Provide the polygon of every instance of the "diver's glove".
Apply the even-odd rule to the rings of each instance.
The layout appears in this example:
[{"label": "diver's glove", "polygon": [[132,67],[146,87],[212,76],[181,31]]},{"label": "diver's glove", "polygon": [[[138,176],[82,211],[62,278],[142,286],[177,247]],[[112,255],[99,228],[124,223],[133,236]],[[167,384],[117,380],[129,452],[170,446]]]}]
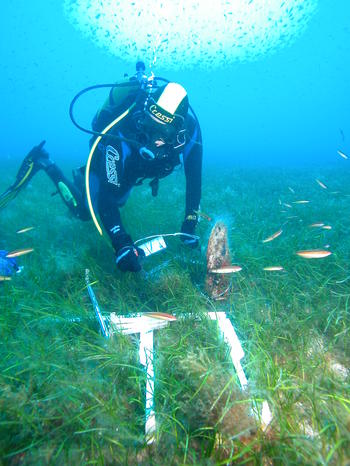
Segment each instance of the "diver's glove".
[{"label": "diver's glove", "polygon": [[198,247],[199,243],[199,242],[198,238],[196,238],[186,235],[195,235],[195,231],[198,220],[196,215],[188,215],[182,224],[181,229],[181,233],[184,233],[184,235],[181,235],[181,241],[187,246],[194,249]]},{"label": "diver's glove", "polygon": [[113,245],[115,249],[116,253],[116,264],[119,269],[123,272],[129,271],[132,272],[139,272],[141,269],[141,259],[145,257],[145,253],[142,249],[135,246],[130,235],[129,235],[123,230],[122,230],[114,236],[113,241]]},{"label": "diver's glove", "polygon": [[118,268],[123,272],[128,272],[126,271],[134,272],[138,272],[142,269],[140,259],[146,256],[145,255],[144,251],[140,248],[133,245],[129,245],[122,248],[117,252],[116,259],[116,263]]}]

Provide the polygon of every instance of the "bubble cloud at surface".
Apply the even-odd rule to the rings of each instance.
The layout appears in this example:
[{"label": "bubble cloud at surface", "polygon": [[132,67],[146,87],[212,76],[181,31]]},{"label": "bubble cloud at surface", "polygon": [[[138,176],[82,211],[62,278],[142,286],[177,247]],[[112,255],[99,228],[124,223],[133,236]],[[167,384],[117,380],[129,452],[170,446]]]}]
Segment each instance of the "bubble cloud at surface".
[{"label": "bubble cloud at surface", "polygon": [[132,1],[114,0],[64,0],[65,13],[72,23],[98,46],[107,50],[112,54],[128,62],[135,63],[135,59],[143,59],[149,65],[156,63],[173,69],[222,67],[230,63],[252,61],[293,43],[305,30],[310,19],[316,10],[318,0],[215,0],[211,1],[197,0],[136,0]]}]

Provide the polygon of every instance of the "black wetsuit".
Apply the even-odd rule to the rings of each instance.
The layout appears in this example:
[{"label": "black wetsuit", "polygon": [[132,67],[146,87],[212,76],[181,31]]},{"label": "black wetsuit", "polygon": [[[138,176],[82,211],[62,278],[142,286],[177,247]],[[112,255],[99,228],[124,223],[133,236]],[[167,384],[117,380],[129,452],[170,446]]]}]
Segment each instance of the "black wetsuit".
[{"label": "black wetsuit", "polygon": [[[185,218],[189,218],[196,223],[197,216],[194,211],[198,210],[201,196],[202,148],[201,132],[198,123],[189,113],[185,121],[186,135],[186,144],[181,147],[181,151],[172,149],[167,151],[164,157],[159,160],[145,160],[140,156],[139,147],[134,144],[105,135],[98,144],[94,154],[90,172],[90,189],[92,201],[95,210],[99,215],[102,223],[112,242],[113,246],[116,251],[128,244],[132,243],[130,236],[125,232],[122,222],[119,209],[123,206],[128,198],[133,187],[140,184],[145,179],[151,179],[152,194],[157,195],[159,179],[168,176],[176,166],[183,162],[186,179],[186,195]],[[46,170],[57,186],[60,181],[66,184],[72,192],[74,199],[63,198],[70,209],[80,218],[84,220],[91,218],[88,210],[83,180],[76,173],[74,186],[66,179],[55,164]],[[138,89],[127,96],[122,103],[114,105],[112,92],[107,102],[94,118],[92,126],[94,131],[100,132],[131,105],[142,91]],[[138,106],[107,134],[133,140],[138,139],[138,131],[136,127],[135,118]],[[91,147],[96,138],[94,136],[90,142]]]}]

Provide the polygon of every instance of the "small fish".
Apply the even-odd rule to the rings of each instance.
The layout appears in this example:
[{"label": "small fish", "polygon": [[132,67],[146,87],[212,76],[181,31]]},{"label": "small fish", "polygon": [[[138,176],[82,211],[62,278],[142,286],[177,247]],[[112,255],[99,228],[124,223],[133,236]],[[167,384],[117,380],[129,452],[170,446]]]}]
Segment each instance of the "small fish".
[{"label": "small fish", "polygon": [[0,282],[5,281],[10,281],[11,279],[11,277],[9,276],[4,276],[0,275]]},{"label": "small fish", "polygon": [[326,224],[319,222],[314,223],[309,225],[310,228],[315,228],[322,227]]},{"label": "small fish", "polygon": [[287,203],[283,203],[284,206],[288,208],[292,208],[292,206],[291,205]]},{"label": "small fish", "polygon": [[25,248],[27,249],[23,249],[15,250],[10,252],[5,256],[8,258],[12,258],[19,257],[26,254],[33,252],[35,250],[32,248]]},{"label": "small fish", "polygon": [[22,234],[30,231],[34,229],[34,227],[30,226],[32,227],[27,227],[19,230],[15,232],[18,234]]},{"label": "small fish", "polygon": [[309,200],[300,200],[296,201],[293,201],[294,204],[306,204],[310,202]]},{"label": "small fish", "polygon": [[261,241],[264,243],[269,242],[273,240],[282,234],[283,230],[281,229],[279,230],[267,238]]},{"label": "small fish", "polygon": [[289,187],[288,188],[290,191],[291,192],[294,194],[295,194],[295,192],[293,188]]},{"label": "small fish", "polygon": [[346,154],[339,150],[337,150],[337,152],[342,158],[347,159],[348,159],[348,156]]},{"label": "small fish", "polygon": [[320,180],[316,179],[316,182],[324,189],[328,189],[326,185],[322,182]]},{"label": "small fish", "polygon": [[323,250],[300,250],[302,251],[298,251],[295,253],[301,257],[308,259],[317,259],[326,257],[332,254],[332,252],[331,251]]},{"label": "small fish", "polygon": [[263,270],[266,271],[282,271],[285,269],[281,266],[270,266],[268,267],[264,267]]},{"label": "small fish", "polygon": [[148,317],[150,317],[162,320],[172,321],[176,321],[176,317],[173,315],[167,313],[159,312],[148,312],[144,314]]},{"label": "small fish", "polygon": [[324,225],[323,224],[322,229],[327,230],[331,230],[332,228],[332,226],[330,225]]},{"label": "small fish", "polygon": [[194,210],[194,214],[195,213],[200,217],[201,217],[206,220],[210,222],[212,221],[212,218],[203,212]]},{"label": "small fish", "polygon": [[228,265],[230,266],[225,266],[215,269],[210,269],[209,271],[210,273],[219,274],[227,274],[234,273],[238,272],[242,270],[242,267],[235,265]]}]

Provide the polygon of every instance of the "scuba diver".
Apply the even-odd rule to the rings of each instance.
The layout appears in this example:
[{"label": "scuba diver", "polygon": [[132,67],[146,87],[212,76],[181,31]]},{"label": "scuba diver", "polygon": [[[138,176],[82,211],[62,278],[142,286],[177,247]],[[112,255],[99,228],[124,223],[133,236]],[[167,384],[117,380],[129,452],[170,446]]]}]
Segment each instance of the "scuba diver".
[{"label": "scuba diver", "polygon": [[[186,90],[179,84],[162,79],[146,76],[143,61],[136,64],[136,75],[114,85],[93,86],[92,88],[107,86],[112,87],[109,95],[102,107],[95,116],[92,123],[92,131],[83,129],[75,122],[71,113],[72,122],[85,131],[93,134],[90,143],[90,152],[86,166],[73,170],[74,182],[70,182],[49,156],[44,147],[45,141],[34,147],[25,158],[20,168],[15,182],[0,198],[0,208],[8,204],[40,169],[44,170],[54,183],[63,200],[73,214],[82,220],[92,219],[102,235],[102,228],[97,220],[96,211],[105,230],[108,234],[116,254],[116,265],[122,271],[136,272],[141,270],[140,260],[144,255],[144,251],[136,246],[122,224],[120,209],[126,202],[133,187],[141,184],[145,179],[149,179],[153,197],[157,195],[160,179],[171,174],[175,167],[183,163],[186,180],[185,216],[181,228],[181,240],[190,247],[197,247],[199,238],[194,235],[198,219],[197,213],[201,196],[202,156],[202,143],[200,126],[196,117],[190,106]],[[166,81],[165,85],[158,85],[158,81]]]}]

